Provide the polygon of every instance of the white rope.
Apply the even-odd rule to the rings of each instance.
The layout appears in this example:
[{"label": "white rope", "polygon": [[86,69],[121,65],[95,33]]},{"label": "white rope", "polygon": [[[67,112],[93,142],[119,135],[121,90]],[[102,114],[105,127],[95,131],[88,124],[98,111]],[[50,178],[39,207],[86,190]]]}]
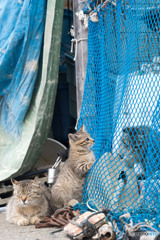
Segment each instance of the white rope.
[{"label": "white rope", "polygon": [[118,201],[119,203],[121,192],[122,194],[122,189],[123,189],[125,184],[123,179],[119,179],[121,180],[118,180],[118,184],[113,195],[113,199],[111,200],[112,208],[115,210],[117,207]]},{"label": "white rope", "polygon": [[76,121],[75,130],[77,131],[79,120],[80,116],[79,118],[79,115]]},{"label": "white rope", "polygon": [[89,17],[91,21],[97,23],[95,22],[99,22],[98,17],[98,12],[102,9],[106,7],[108,3],[112,4],[112,5],[116,6],[116,2],[115,1],[107,0],[102,3],[101,1],[101,5],[100,3],[96,8],[96,12],[95,10],[91,12],[90,11]]},{"label": "white rope", "polygon": [[95,205],[98,210],[98,207],[94,201],[93,199],[89,199],[86,204],[88,208],[89,209],[94,212],[98,212],[99,211],[93,208],[89,205],[91,201],[92,202],[95,204]]},{"label": "white rope", "polygon": [[105,1],[97,6],[97,10],[99,10],[103,8],[109,3],[115,6],[116,6],[116,1],[108,0]]},{"label": "white rope", "polygon": [[82,41],[86,41],[89,39],[87,38],[83,38],[79,39],[78,40],[76,39],[72,39],[71,42],[71,51],[73,54],[73,47],[75,43],[75,55],[73,60],[76,61],[77,57],[77,55],[78,43],[80,43]]},{"label": "white rope", "polygon": [[138,231],[136,230],[141,230],[142,226],[143,227],[149,228],[156,232],[158,232],[157,230],[145,222],[141,222],[133,226],[133,222],[132,222],[129,224],[125,222],[122,218],[125,217],[125,218],[129,218],[131,217],[130,213],[126,213],[126,214],[121,215],[119,218],[121,222],[125,225],[125,230],[128,231],[129,236],[132,236],[134,232]]}]

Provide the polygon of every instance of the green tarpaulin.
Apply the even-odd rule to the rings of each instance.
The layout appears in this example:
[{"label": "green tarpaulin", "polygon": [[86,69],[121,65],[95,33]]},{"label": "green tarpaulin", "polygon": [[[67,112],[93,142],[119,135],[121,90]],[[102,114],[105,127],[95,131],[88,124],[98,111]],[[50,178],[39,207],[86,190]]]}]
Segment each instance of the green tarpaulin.
[{"label": "green tarpaulin", "polygon": [[0,127],[0,182],[12,176],[17,176],[22,174],[28,171],[33,167],[37,160],[39,156],[41,150],[46,140],[49,131],[52,118],[57,87],[58,78],[59,60],[60,51],[61,33],[63,17],[64,4],[64,0],[48,0],[47,7],[46,23],[45,28],[44,40],[44,44],[42,56],[42,63],[39,64],[39,76],[38,76],[31,105],[23,124],[22,136],[18,139],[14,139],[6,134],[4,130]]}]

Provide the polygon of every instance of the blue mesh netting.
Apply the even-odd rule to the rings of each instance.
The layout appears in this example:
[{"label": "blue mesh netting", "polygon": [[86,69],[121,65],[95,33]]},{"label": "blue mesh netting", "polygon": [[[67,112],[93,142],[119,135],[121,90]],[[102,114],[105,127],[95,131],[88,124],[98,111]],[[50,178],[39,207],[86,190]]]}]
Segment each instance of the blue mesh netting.
[{"label": "blue mesh netting", "polygon": [[129,211],[135,223],[139,221],[147,221],[157,228],[159,228],[160,204],[160,120],[160,102],[159,98],[160,84],[160,46],[159,42],[160,32],[160,0],[125,0],[121,1],[111,1],[96,8],[96,1],[88,1],[87,8],[94,11],[98,17],[98,22],[94,22],[91,16],[89,20],[88,51],[88,58],[87,71],[84,94],[79,125],[85,124],[87,130],[95,140],[95,144],[93,149],[96,157],[96,162],[87,177],[84,189],[83,202],[92,199],[99,207],[104,206],[113,210],[115,216],[121,213]]}]

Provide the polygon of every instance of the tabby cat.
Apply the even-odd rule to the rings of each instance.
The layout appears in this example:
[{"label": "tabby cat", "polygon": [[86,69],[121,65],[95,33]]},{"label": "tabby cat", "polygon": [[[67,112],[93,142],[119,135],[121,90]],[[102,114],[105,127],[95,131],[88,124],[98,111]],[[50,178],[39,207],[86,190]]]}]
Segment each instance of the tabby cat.
[{"label": "tabby cat", "polygon": [[9,202],[7,206],[6,216],[6,220],[12,223],[19,225],[24,225],[35,224],[39,223],[42,218],[49,214],[49,205],[45,191],[47,194],[47,190],[45,188],[44,184],[41,183],[39,178],[37,177],[33,180],[27,180],[19,181],[19,182],[13,179],[11,180],[13,184],[14,192],[13,190],[13,195]]},{"label": "tabby cat", "polygon": [[94,142],[94,141],[90,136],[84,129],[84,126],[82,126],[79,131],[73,134],[68,134],[69,140],[69,155],[57,178],[56,182],[52,187],[51,191],[52,195],[52,203],[54,207],[53,211],[54,210],[61,207],[68,206],[69,202],[73,199],[80,201],[81,197],[82,197],[84,181],[87,174],[89,170],[92,166],[95,160],[95,158],[93,152],[89,149],[93,146]]},{"label": "tabby cat", "polygon": [[146,152],[148,139],[150,130],[149,127],[145,126],[138,126],[136,127],[131,127],[123,128],[122,134],[122,138],[120,143],[119,156],[122,158],[124,158],[127,164],[127,166],[133,168],[133,166],[137,166],[134,164],[138,163],[141,168],[142,174],[143,176],[146,168]]},{"label": "tabby cat", "polygon": [[124,159],[127,164],[128,167],[132,168],[134,167],[137,174],[138,175],[144,176],[147,168],[148,175],[149,174],[154,174],[159,168],[160,170],[159,158],[160,150],[160,140],[159,133],[150,127],[141,125],[143,126],[140,126],[123,128],[119,151],[119,156]]}]

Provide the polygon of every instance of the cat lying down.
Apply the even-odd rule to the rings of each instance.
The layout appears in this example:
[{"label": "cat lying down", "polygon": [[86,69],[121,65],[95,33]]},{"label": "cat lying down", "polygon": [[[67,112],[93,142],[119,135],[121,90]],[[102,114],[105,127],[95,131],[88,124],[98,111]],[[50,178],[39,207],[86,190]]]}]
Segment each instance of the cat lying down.
[{"label": "cat lying down", "polygon": [[50,197],[46,187],[41,183],[39,178],[37,177],[33,180],[26,180],[20,181],[12,180],[13,186],[14,188],[13,195],[10,200],[7,206],[6,216],[6,220],[12,223],[19,225],[24,225],[35,224],[39,223],[42,219],[44,217],[49,214],[50,209],[48,199]]},{"label": "cat lying down", "polygon": [[52,206],[54,211],[59,208],[70,205],[71,201],[75,200],[80,201],[81,197],[82,197],[84,181],[87,174],[89,170],[92,166],[95,160],[95,157],[93,153],[90,149],[93,145],[94,141],[90,136],[84,129],[83,125],[79,130],[79,131],[73,134],[69,134],[69,156],[61,170],[54,185],[53,185],[51,190],[52,196]]}]

